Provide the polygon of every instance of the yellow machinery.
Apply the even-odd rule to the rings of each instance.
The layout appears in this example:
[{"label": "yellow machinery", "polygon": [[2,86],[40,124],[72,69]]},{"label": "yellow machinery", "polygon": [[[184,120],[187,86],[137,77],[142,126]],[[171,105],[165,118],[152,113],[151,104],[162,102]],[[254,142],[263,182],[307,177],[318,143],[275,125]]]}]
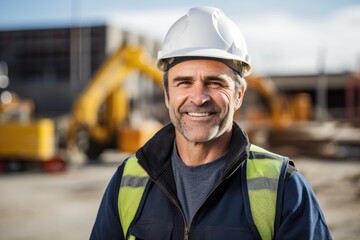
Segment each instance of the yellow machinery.
[{"label": "yellow machinery", "polygon": [[144,120],[141,126],[137,126],[133,127],[128,124],[129,112],[129,101],[126,92],[122,86],[129,75],[135,72],[139,72],[151,79],[162,87],[162,72],[156,66],[154,61],[142,48],[126,46],[121,48],[105,61],[87,87],[75,102],[68,132],[68,148],[79,150],[87,154],[90,159],[94,159],[106,148],[117,146],[120,151],[133,152],[142,145],[143,145],[148,138],[160,128],[159,124],[152,124],[148,123]]},{"label": "yellow machinery", "polygon": [[[246,130],[252,142],[269,148],[288,145],[295,146],[299,141],[300,136],[304,136],[303,129],[307,127],[310,123],[311,114],[312,108],[310,95],[304,93],[296,94],[290,97],[282,94],[271,79],[257,74],[252,74],[247,78],[248,87],[249,91],[246,96],[242,107],[240,116],[236,116]],[[280,142],[280,140],[285,138],[288,143]],[[295,128],[297,133],[292,134]],[[289,136],[293,138],[291,140]],[[309,141],[307,138],[305,141]]]},{"label": "yellow machinery", "polygon": [[[162,126],[158,123],[143,120],[140,126],[135,127],[128,124],[129,116],[129,99],[122,85],[132,72],[139,72],[151,79],[162,87],[162,72],[158,70],[154,61],[141,47],[122,47],[104,62],[85,90],[75,102],[67,131],[66,147],[70,150],[76,149],[87,154],[90,159],[94,159],[106,148],[117,148],[121,151],[133,152],[142,145]],[[56,172],[65,170],[65,161],[56,155],[59,153],[58,139],[61,134],[55,126],[55,120],[49,119],[35,119],[31,117],[34,107],[31,101],[18,99],[14,97],[10,103],[0,103],[0,172],[7,171],[17,171],[36,165],[48,172]]]},{"label": "yellow machinery", "polygon": [[245,113],[248,117],[250,122],[254,125],[263,122],[268,124],[271,129],[279,129],[287,127],[295,122],[304,121],[302,122],[309,121],[312,109],[310,97],[308,94],[301,93],[292,96],[292,98],[286,97],[279,91],[273,81],[269,78],[263,76],[261,75],[253,74],[246,78],[249,90],[253,90],[262,96],[269,108],[267,113],[261,112],[252,112],[254,106],[252,102],[247,106],[251,113]]},{"label": "yellow machinery", "polygon": [[33,168],[42,169],[48,172],[57,172],[65,170],[65,161],[58,157],[57,157],[55,125],[54,121],[50,119],[33,119],[31,116],[34,110],[34,105],[32,101],[28,100],[22,100],[9,92],[9,102],[0,102],[0,172],[10,171],[19,171],[24,170],[30,166]]},{"label": "yellow machinery", "polygon": [[55,129],[53,121],[49,119],[41,119],[39,120],[33,120],[29,122],[25,123],[14,122],[14,121],[9,122],[0,124],[0,155],[4,157],[23,159],[46,161],[54,156],[55,150],[55,144],[54,140]]}]

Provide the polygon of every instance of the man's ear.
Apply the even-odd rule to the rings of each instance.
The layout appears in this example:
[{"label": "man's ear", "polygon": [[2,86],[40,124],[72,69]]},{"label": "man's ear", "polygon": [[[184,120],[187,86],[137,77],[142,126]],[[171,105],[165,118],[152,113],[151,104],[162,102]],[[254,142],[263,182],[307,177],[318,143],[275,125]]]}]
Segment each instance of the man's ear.
[{"label": "man's ear", "polygon": [[241,107],[243,99],[244,93],[244,89],[241,87],[237,93],[235,97],[236,98],[235,101],[235,111],[239,109]]}]

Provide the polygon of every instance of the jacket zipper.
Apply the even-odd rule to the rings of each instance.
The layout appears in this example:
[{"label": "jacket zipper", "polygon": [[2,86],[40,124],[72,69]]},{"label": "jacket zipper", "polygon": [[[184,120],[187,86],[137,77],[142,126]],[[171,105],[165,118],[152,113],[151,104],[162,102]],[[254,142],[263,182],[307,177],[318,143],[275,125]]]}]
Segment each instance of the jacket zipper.
[{"label": "jacket zipper", "polygon": [[[184,240],[188,240],[189,239],[190,227],[188,227],[184,214],[181,208],[178,204],[177,202],[160,182],[151,178],[149,172],[148,174],[150,179],[159,186],[162,191],[164,192],[167,197],[177,208],[180,211],[183,221],[185,227],[184,228]],[[139,160],[139,164],[145,169],[146,169],[141,163]],[[147,169],[146,171],[148,172]]]},{"label": "jacket zipper", "polygon": [[220,181],[210,192],[199,207],[195,213],[193,217],[190,221],[190,223],[191,224],[187,225],[185,217],[183,212],[181,208],[178,204],[176,200],[169,194],[165,187],[164,188],[160,182],[155,180],[150,177],[150,179],[158,185],[165,194],[170,201],[177,207],[180,212],[182,216],[185,228],[184,229],[184,240],[189,240],[191,226],[192,224],[192,222],[199,210],[204,204],[212,194],[224,181],[225,180],[231,177],[238,169],[241,165],[240,163],[228,176]]},{"label": "jacket zipper", "polygon": [[[223,179],[219,182],[217,184],[209,193],[203,201],[195,213],[193,217],[190,221],[189,228],[186,228],[185,226],[185,235],[184,240],[188,240],[189,238],[190,227],[192,226],[192,222],[195,217],[197,214],[199,210],[205,203],[209,198],[219,187],[224,181],[232,176],[240,166],[240,165],[234,169],[227,177]],[[186,224],[185,225],[186,227]]]},{"label": "jacket zipper", "polygon": [[190,229],[189,228],[185,226],[184,239],[184,240],[188,240],[189,238],[189,231]]},{"label": "jacket zipper", "polygon": [[168,198],[177,208],[180,212],[182,216],[185,228],[184,229],[184,240],[188,240],[189,239],[190,227],[187,225],[185,217],[183,212],[181,208],[178,204],[177,202],[168,192],[162,185],[160,182],[152,180],[162,189],[162,190]]}]

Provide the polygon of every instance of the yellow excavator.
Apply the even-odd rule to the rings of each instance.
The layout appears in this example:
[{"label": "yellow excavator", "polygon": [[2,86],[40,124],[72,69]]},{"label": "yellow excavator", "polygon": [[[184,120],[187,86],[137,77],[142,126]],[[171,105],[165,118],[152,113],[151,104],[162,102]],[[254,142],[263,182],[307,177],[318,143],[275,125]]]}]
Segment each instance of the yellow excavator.
[{"label": "yellow excavator", "polygon": [[68,130],[68,149],[75,150],[85,153],[91,159],[96,159],[104,149],[117,147],[121,152],[133,152],[142,145],[161,127],[160,123],[143,119],[141,126],[131,126],[129,120],[130,114],[128,94],[123,85],[132,73],[138,72],[150,79],[161,87],[162,85],[162,72],[157,68],[154,60],[142,47],[126,46],[120,48],[110,57],[104,62],[87,87],[75,102]]},{"label": "yellow excavator", "polygon": [[0,101],[0,172],[13,172],[22,171],[26,168],[38,169],[40,168],[48,172],[59,172],[65,170],[65,161],[57,156],[55,125],[53,120],[48,118],[36,119],[32,117],[35,107],[33,101],[29,99],[21,99],[13,93],[8,92],[9,100],[6,102]]},{"label": "yellow excavator", "polygon": [[[257,74],[253,74],[246,78],[248,86],[249,92],[255,92],[262,100],[258,107],[254,101],[246,103],[244,107],[246,112],[243,113],[247,121],[251,122],[254,127],[262,123],[267,124],[269,128],[278,129],[286,128],[295,122],[305,122],[310,120],[312,108],[310,95],[303,93],[294,94],[290,98],[281,93],[273,81],[269,78],[265,76]],[[251,96],[245,96],[245,102],[249,97],[251,100]]]},{"label": "yellow excavator", "polygon": [[[65,146],[70,155],[74,149],[87,154],[88,159],[96,159],[103,150],[109,148],[116,148],[124,152],[133,152],[147,141],[161,126],[160,122],[143,119],[140,126],[134,126],[129,123],[129,98],[123,85],[133,72],[138,72],[162,87],[162,73],[156,66],[155,62],[145,50],[139,47],[122,47],[104,62],[86,88],[74,103],[73,110],[65,129],[66,133]],[[59,146],[59,139],[64,133],[57,128],[54,119],[45,118],[39,119],[31,117],[33,107],[27,100],[15,99],[12,103],[0,104],[0,172],[17,171],[30,167],[41,168],[47,172],[57,172],[66,170],[66,159],[72,157],[63,153]],[[22,116],[15,119],[13,115]]]}]

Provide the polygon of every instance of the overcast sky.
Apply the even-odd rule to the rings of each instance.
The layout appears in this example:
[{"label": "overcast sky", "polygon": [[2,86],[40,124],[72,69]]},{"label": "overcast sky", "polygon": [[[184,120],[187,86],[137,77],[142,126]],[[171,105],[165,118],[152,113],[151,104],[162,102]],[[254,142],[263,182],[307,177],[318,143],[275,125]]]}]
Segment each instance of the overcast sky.
[{"label": "overcast sky", "polygon": [[[110,22],[118,24],[125,28],[149,35],[162,40],[167,30],[173,22],[186,13],[189,8],[202,5],[209,5],[218,7],[223,9],[226,15],[233,19],[244,33],[255,72],[266,74],[307,74],[316,73],[323,63],[326,72],[333,73],[360,70],[360,4],[358,0],[325,0],[321,1],[313,0],[236,0],[214,0],[210,1],[196,0],[169,1],[161,0],[133,0],[129,1],[119,0],[0,0],[0,29],[13,29],[68,26],[74,23],[81,24],[104,22]],[[319,59],[322,54],[324,61]]]}]

